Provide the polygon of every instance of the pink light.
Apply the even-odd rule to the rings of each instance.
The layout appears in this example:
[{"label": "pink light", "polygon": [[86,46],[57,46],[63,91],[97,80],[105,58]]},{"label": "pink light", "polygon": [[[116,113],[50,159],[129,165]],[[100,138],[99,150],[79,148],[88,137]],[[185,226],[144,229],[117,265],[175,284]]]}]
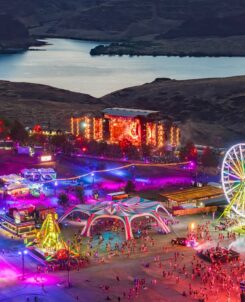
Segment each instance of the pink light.
[{"label": "pink light", "polygon": [[47,285],[56,284],[57,282],[57,278],[54,277],[49,275],[45,275],[35,274],[36,275],[27,276],[23,283],[26,283],[36,285],[46,284]]},{"label": "pink light", "polygon": [[0,285],[5,282],[11,282],[16,281],[19,275],[15,270],[8,268],[3,268],[2,270],[1,268],[0,275]]},{"label": "pink light", "polygon": [[6,285],[6,283],[12,283],[16,281],[20,275],[20,274],[15,267],[4,258],[5,257],[0,256],[0,268],[1,266],[0,273],[0,287]]}]

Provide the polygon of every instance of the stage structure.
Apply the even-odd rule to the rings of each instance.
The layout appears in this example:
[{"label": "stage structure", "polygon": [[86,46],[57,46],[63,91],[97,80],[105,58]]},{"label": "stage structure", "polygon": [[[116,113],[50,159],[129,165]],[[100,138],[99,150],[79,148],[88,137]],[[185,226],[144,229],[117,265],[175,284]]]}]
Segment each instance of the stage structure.
[{"label": "stage structure", "polygon": [[178,146],[180,142],[180,130],[177,123],[169,120],[163,120],[159,111],[145,110],[122,108],[108,108],[103,110],[99,115],[89,114],[77,118],[73,117],[71,119],[71,133],[76,136],[80,136],[89,141],[106,142],[110,144],[118,144],[127,141],[136,147],[140,147],[143,145],[147,145],[155,149],[167,146],[174,148]]},{"label": "stage structure", "polygon": [[224,212],[228,215],[231,209],[240,217],[245,218],[245,143],[241,143],[233,146],[228,150],[224,158],[222,166],[222,184],[225,195],[227,200],[229,204]]},{"label": "stage structure", "polygon": [[141,217],[149,217],[153,218],[156,222],[159,228],[165,233],[170,233],[170,230],[167,224],[167,220],[174,224],[174,219],[166,209],[161,203],[142,199],[139,197],[135,197],[128,199],[116,202],[117,201],[107,201],[101,202],[95,205],[78,205],[73,208],[63,215],[59,220],[60,223],[70,216],[74,213],[80,213],[83,217],[80,224],[85,226],[84,227],[81,234],[88,237],[91,235],[91,228],[98,220],[105,219],[113,219],[122,221],[124,225],[126,240],[129,240],[134,238],[132,230],[132,223],[134,219]]}]

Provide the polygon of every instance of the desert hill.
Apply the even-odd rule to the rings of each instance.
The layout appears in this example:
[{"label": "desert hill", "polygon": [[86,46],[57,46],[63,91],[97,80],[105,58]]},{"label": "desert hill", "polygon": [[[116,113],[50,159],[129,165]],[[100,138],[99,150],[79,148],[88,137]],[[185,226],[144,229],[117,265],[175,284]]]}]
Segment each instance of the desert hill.
[{"label": "desert hill", "polygon": [[214,144],[219,141],[223,144],[245,138],[245,75],[239,77],[187,80],[180,81],[164,79],[158,79],[153,82],[139,86],[121,90],[108,95],[102,98],[103,101],[110,103],[116,106],[125,106],[141,108],[160,110],[164,114],[172,116],[175,120],[180,120],[185,130],[185,138],[191,137],[196,141],[201,143],[208,142]]},{"label": "desert hill", "polygon": [[50,122],[53,128],[69,129],[69,118],[73,115],[78,115],[87,112],[99,112],[102,108],[115,106],[124,107],[157,110],[161,111],[163,118],[167,117],[171,117],[175,120],[180,121],[184,140],[191,139],[198,143],[207,143],[217,145],[227,145],[234,142],[244,140],[245,136],[245,76],[239,76],[239,77],[187,80],[180,81],[167,79],[157,79],[153,82],[142,85],[120,90],[107,95],[99,99],[84,94],[76,93],[43,85],[0,81],[0,116],[7,117],[13,119],[17,118],[27,125],[32,126],[36,123],[40,123],[46,125]]},{"label": "desert hill", "polygon": [[43,85],[24,83],[17,83],[5,81],[0,81],[0,117],[4,117],[10,119],[17,119],[27,126],[32,126],[37,123],[47,126],[49,122],[53,129],[69,129],[69,119],[71,115],[78,115],[87,112],[98,110],[104,106],[96,99],[88,95],[72,92]]}]

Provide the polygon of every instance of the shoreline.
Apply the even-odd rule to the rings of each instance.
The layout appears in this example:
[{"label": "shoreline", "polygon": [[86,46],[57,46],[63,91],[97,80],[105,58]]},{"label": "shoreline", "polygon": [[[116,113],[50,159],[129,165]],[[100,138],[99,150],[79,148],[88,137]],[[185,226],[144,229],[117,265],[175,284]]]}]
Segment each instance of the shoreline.
[{"label": "shoreline", "polygon": [[132,56],[149,56],[156,57],[160,56],[173,57],[212,57],[216,58],[221,57],[245,57],[245,36],[233,36],[235,37],[217,38],[206,38],[202,39],[198,38],[191,38],[160,40],[130,42],[113,42],[108,45],[102,43],[90,50],[90,55],[93,56],[107,55],[112,56],[121,56],[125,55]]},{"label": "shoreline", "polygon": [[25,42],[21,42],[19,45],[17,42],[15,46],[14,43],[11,43],[11,45],[7,45],[7,44],[0,46],[0,54],[14,54],[23,53],[27,51],[42,51],[45,49],[38,49],[44,46],[48,45],[48,43],[47,42],[36,39],[37,40],[31,38],[30,40]]},{"label": "shoreline", "polygon": [[[158,57],[203,58],[232,58],[234,57],[241,58],[245,57],[245,36],[238,36],[223,38],[206,38],[202,39],[196,38],[190,38],[144,41],[129,41],[113,42],[104,40],[96,39],[81,38],[69,36],[55,35],[50,36],[42,35],[34,35],[30,37],[35,41],[30,43],[25,47],[12,47],[0,49],[0,54],[14,54],[24,52],[30,50],[31,52],[35,48],[36,51],[43,50],[38,48],[51,44],[42,40],[53,39],[66,39],[83,42],[99,43],[96,47],[91,48],[90,53],[91,56],[122,56],[139,57],[143,56]],[[235,44],[238,47],[234,47]]]}]

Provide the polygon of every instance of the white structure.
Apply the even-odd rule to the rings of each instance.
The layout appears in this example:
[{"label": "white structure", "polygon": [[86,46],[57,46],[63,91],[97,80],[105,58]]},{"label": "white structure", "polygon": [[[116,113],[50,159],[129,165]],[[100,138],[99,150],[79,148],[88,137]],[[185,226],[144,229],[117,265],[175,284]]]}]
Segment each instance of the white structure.
[{"label": "white structure", "polygon": [[54,169],[52,168],[44,168],[36,169],[32,168],[34,169],[25,169],[21,170],[21,175],[28,180],[33,181],[51,181],[56,179],[56,173]]},{"label": "white structure", "polygon": [[[59,220],[60,223],[71,214],[77,212],[82,213],[85,217],[81,224],[85,225],[82,231],[82,235],[86,236],[90,236],[92,226],[97,220],[109,218],[116,219],[122,221],[124,225],[126,240],[129,240],[133,238],[132,226],[132,222],[135,218],[142,217],[150,217],[154,219],[157,223],[160,228],[166,233],[171,232],[167,224],[167,220],[171,220],[174,221],[170,214],[161,203],[142,199],[139,197],[135,197],[128,199],[116,202],[117,201],[107,201],[101,202],[95,205],[78,205],[73,208],[63,215]],[[163,217],[164,214],[166,218]]]}]

